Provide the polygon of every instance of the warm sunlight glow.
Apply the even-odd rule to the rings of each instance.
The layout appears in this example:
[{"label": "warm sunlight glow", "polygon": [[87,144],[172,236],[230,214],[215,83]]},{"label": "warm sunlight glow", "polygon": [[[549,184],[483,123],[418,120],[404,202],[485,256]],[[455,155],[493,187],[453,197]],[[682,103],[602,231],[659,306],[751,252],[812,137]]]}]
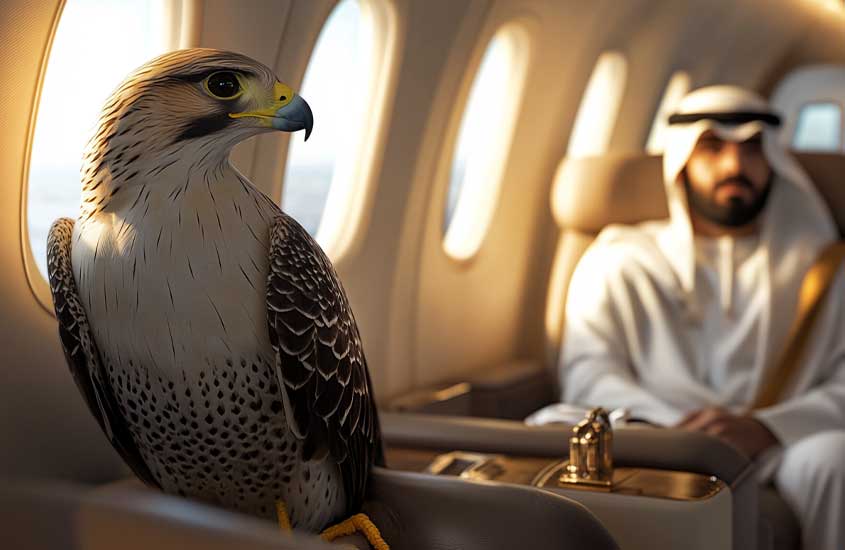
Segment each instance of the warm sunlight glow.
[{"label": "warm sunlight glow", "polygon": [[564,318],[564,312],[566,297],[565,293],[568,280],[564,280],[564,275],[568,266],[563,260],[563,255],[565,243],[563,239],[559,239],[555,256],[555,260],[552,270],[547,295],[545,322],[546,340],[551,343],[557,343],[560,341]]},{"label": "warm sunlight glow", "polygon": [[315,115],[314,132],[307,143],[294,137],[291,142],[283,184],[282,209],[304,226],[335,259],[361,210],[374,133],[379,124],[379,106],[386,76],[393,25],[390,8],[383,0],[341,0],[329,16],[319,36],[306,71],[300,93],[309,103]]},{"label": "warm sunlight glow", "polygon": [[510,147],[528,65],[529,47],[528,33],[519,25],[513,23],[505,26],[496,33],[485,53],[470,91],[457,140],[457,145],[452,162],[451,179],[444,221],[445,230],[444,249],[454,259],[467,259],[477,251],[490,223],[498,197],[502,176]]},{"label": "warm sunlight glow", "polygon": [[679,71],[673,74],[666,87],[663,97],[656,113],[646,146],[646,150],[649,154],[656,155],[663,153],[665,144],[664,139],[665,132],[668,125],[667,119],[672,113],[682,98],[689,92],[691,84],[689,74],[683,71]]},{"label": "warm sunlight glow", "polygon": [[567,155],[573,157],[593,156],[603,154],[607,149],[617,117],[625,87],[627,71],[627,63],[623,55],[617,52],[605,52],[599,57],[586,89],[576,117],[568,147]]},{"label": "warm sunlight glow", "polygon": [[27,218],[32,253],[41,272],[46,278],[46,241],[49,228],[54,220],[64,216],[76,218],[79,209],[81,186],[79,174],[83,149],[93,131],[105,100],[130,71],[169,48],[172,35],[168,27],[168,0],[68,0],[63,10],[51,51],[42,89],[30,161]]},{"label": "warm sunlight glow", "polygon": [[829,10],[842,13],[845,8],[845,3],[843,3],[843,0],[813,0],[818,3],[819,3]]}]

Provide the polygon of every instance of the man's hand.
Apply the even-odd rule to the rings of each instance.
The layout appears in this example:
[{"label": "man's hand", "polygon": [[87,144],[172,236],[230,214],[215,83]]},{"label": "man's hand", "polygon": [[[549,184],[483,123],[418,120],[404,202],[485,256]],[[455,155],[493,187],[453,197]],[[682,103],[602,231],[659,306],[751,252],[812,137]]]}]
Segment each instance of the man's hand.
[{"label": "man's hand", "polygon": [[763,424],[750,415],[735,415],[724,409],[717,407],[710,407],[695,411],[682,420],[676,427],[685,430],[702,432],[717,437],[730,444],[747,456],[752,459],[767,449],[780,443],[774,434]]}]

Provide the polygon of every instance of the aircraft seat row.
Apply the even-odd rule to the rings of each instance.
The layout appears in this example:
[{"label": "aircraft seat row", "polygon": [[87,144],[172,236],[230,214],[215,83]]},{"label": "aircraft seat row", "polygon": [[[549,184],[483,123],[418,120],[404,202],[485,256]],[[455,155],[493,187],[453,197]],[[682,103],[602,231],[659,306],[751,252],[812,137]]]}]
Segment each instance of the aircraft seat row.
[{"label": "aircraft seat row", "polygon": [[[630,224],[667,217],[668,212],[662,180],[662,157],[642,154],[610,154],[598,157],[564,159],[556,173],[551,195],[551,207],[559,234],[548,287],[546,319],[547,335],[545,361],[517,360],[480,369],[465,377],[395,398],[387,407],[402,414],[384,414],[384,433],[388,446],[504,453],[516,456],[565,456],[568,426],[529,427],[519,422],[488,419],[493,418],[519,420],[557,398],[556,362],[561,345],[567,287],[578,260],[600,231],[609,224]],[[800,529],[796,517],[772,487],[758,492],[751,464],[716,439],[670,430],[623,429],[617,430],[614,458],[618,464],[699,472],[719,477],[732,488],[734,501],[734,548],[749,548],[753,539],[761,549],[800,549]],[[826,201],[842,233],[845,226],[845,186],[841,180],[845,170],[845,155],[801,153],[794,155]]]}]

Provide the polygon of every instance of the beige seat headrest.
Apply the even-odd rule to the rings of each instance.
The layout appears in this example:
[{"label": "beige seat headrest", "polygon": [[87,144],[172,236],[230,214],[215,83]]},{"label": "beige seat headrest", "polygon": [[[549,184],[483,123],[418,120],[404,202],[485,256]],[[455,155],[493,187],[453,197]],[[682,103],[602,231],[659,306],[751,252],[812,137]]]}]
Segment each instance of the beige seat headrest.
[{"label": "beige seat headrest", "polygon": [[841,235],[845,234],[845,180],[845,155],[825,153],[793,153],[794,157],[804,169],[827,204],[836,223]]},{"label": "beige seat headrest", "polygon": [[[662,180],[662,157],[635,153],[615,153],[596,157],[566,158],[560,163],[554,179],[551,198],[553,215],[559,227],[594,235],[607,225],[615,223],[629,224],[668,217],[668,212]],[[841,234],[845,233],[845,155],[825,153],[792,153],[807,173],[829,207]]]},{"label": "beige seat headrest", "polygon": [[565,158],[559,165],[552,187],[552,208],[554,217],[559,227],[596,235],[606,225],[616,223],[631,224],[649,220],[667,218],[668,210],[662,175],[662,156],[629,153],[625,154],[609,154],[597,157]]}]

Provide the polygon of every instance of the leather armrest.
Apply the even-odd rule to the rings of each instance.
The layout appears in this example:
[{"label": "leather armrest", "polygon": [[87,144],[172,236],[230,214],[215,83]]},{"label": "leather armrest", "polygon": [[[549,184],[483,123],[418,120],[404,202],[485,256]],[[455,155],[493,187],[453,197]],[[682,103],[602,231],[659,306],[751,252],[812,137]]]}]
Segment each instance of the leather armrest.
[{"label": "leather armrest", "polygon": [[[568,456],[568,442],[571,427],[563,425],[529,426],[517,421],[383,412],[380,416],[383,437],[388,446],[449,451],[459,450],[539,457],[564,458]],[[613,454],[614,463],[621,466],[646,467],[686,471],[716,476],[730,485],[744,478],[751,464],[747,459],[732,447],[713,437],[703,434],[663,428],[621,428],[614,430]]]},{"label": "leather armrest", "polygon": [[392,471],[374,467],[369,483],[368,500],[365,509],[393,550],[422,550],[456,548],[464,550],[508,550],[519,548],[558,550],[563,548],[601,550],[617,549],[618,545],[596,517],[581,505],[562,496],[522,486],[497,483],[469,482],[455,478]]},{"label": "leather armrest", "polygon": [[491,367],[475,370],[461,380],[455,380],[406,394],[390,401],[387,407],[391,411],[444,415],[521,419],[553,400],[556,386],[547,369],[536,361],[516,360]]},{"label": "leather armrest", "polygon": [[45,550],[59,548],[78,550],[103,550],[117,548],[128,550],[227,550],[337,550],[337,546],[326,543],[313,536],[296,533],[282,533],[273,523],[150,490],[134,479],[129,482],[116,484],[105,490],[93,490],[89,487],[44,481],[36,482],[8,481],[0,484],[0,530],[4,548],[19,550]]},{"label": "leather armrest", "polygon": [[[662,428],[621,428],[614,431],[613,454],[615,464],[621,466],[656,468],[685,471],[716,476],[730,486],[733,499],[733,532],[734,548],[756,548],[758,524],[758,489],[752,463],[732,447],[713,437],[698,433]],[[570,427],[564,425],[528,426],[521,422],[507,420],[392,413],[381,413],[381,424],[384,441],[388,447],[447,451],[460,450],[521,456],[561,458],[568,457],[568,442]]]},{"label": "leather armrest", "polygon": [[[7,483],[0,486],[0,529],[4,541],[17,550],[41,550],[64,548],[76,550],[141,549],[219,550],[235,548],[242,550],[327,550],[340,548],[303,533],[282,533],[274,524],[149,489],[134,478],[95,489],[43,482],[37,484]],[[473,483],[457,479],[390,471],[375,467],[369,481],[365,509],[393,550],[429,550],[433,548],[460,548],[464,550],[507,550],[520,547],[536,549],[585,548],[596,550],[618,550],[618,546],[602,524],[584,506],[564,497],[519,486],[495,483]]]}]

